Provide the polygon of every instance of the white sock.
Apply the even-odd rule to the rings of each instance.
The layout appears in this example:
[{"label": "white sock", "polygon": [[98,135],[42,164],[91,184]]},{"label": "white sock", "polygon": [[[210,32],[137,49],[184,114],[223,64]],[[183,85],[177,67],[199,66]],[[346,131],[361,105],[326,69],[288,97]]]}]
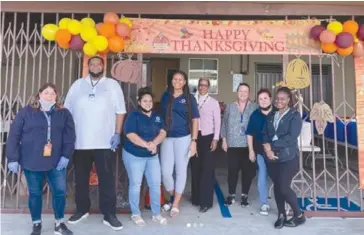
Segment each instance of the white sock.
[{"label": "white sock", "polygon": [[43,222],[41,220],[37,220],[32,222],[33,224],[37,224]]},{"label": "white sock", "polygon": [[59,226],[62,222],[63,224],[63,219],[60,219],[55,221],[56,226]]}]

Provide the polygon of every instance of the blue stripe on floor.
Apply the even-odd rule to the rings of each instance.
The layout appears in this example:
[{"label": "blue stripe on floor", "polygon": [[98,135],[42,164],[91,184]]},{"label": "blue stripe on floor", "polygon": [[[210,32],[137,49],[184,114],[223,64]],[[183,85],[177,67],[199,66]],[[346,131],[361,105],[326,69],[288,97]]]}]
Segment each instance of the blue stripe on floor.
[{"label": "blue stripe on floor", "polygon": [[216,182],[214,187],[215,189],[215,191],[217,198],[218,203],[220,208],[221,214],[224,218],[230,218],[232,217],[230,212],[229,208],[224,205],[224,196],[222,191],[217,181]]}]

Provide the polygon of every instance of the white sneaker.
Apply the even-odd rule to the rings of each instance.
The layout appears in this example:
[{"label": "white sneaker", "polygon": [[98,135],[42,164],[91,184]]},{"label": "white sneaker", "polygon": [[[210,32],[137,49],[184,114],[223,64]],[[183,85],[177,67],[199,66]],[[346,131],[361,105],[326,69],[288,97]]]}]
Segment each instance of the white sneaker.
[{"label": "white sneaker", "polygon": [[152,221],[156,222],[162,225],[166,225],[167,223],[167,219],[161,216],[162,215],[158,215],[156,216],[152,216]]},{"label": "white sneaker", "polygon": [[260,210],[260,214],[263,215],[267,216],[269,213],[269,209],[270,209],[269,205],[266,204],[262,205],[262,206]]}]

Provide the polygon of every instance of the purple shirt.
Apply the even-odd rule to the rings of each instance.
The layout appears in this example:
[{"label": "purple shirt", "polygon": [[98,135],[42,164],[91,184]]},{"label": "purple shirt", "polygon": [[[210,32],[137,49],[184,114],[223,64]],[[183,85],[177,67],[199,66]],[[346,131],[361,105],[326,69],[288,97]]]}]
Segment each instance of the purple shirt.
[{"label": "purple shirt", "polygon": [[204,136],[212,134],[214,134],[214,140],[219,140],[220,133],[221,119],[221,112],[219,104],[217,100],[210,96],[206,96],[208,97],[200,97],[198,101],[198,106],[200,115],[199,126],[199,131],[200,129],[202,135]]}]

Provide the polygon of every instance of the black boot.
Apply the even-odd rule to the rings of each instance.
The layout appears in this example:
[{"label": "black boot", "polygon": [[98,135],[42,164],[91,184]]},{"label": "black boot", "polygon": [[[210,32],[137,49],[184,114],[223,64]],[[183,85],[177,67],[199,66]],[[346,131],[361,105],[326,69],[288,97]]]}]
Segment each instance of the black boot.
[{"label": "black boot", "polygon": [[300,216],[297,217],[297,216],[292,217],[292,218],[285,222],[284,226],[289,227],[296,227],[305,223],[306,219],[306,216],[305,218],[303,211]]},{"label": "black boot", "polygon": [[277,229],[281,229],[284,226],[286,221],[287,221],[286,216],[285,214],[279,214],[278,217],[277,221],[274,223],[274,227]]},{"label": "black boot", "polygon": [[36,223],[34,224],[33,225],[33,229],[31,235],[41,235],[42,226],[41,223]]}]

